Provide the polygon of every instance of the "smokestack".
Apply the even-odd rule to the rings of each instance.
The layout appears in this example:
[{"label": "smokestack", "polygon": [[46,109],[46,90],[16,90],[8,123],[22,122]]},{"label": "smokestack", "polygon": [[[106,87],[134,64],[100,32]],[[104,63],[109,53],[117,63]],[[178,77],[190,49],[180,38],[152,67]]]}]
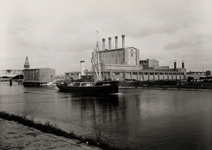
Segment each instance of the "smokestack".
[{"label": "smokestack", "polygon": [[115,49],[119,48],[118,47],[118,36],[115,36]]},{"label": "smokestack", "polygon": [[186,67],[184,65],[184,61],[182,61],[182,68]]},{"label": "smokestack", "polygon": [[177,63],[175,59],[174,64],[174,70],[176,70]]},{"label": "smokestack", "polygon": [[105,39],[103,37],[102,42],[102,50],[105,50]]},{"label": "smokestack", "polygon": [[109,49],[111,49],[111,37],[108,38],[109,45]]},{"label": "smokestack", "polygon": [[80,61],[81,74],[81,75],[85,75],[85,64],[84,66],[85,61],[81,60],[83,61]]},{"label": "smokestack", "polygon": [[122,48],[125,48],[125,35],[122,35]]}]

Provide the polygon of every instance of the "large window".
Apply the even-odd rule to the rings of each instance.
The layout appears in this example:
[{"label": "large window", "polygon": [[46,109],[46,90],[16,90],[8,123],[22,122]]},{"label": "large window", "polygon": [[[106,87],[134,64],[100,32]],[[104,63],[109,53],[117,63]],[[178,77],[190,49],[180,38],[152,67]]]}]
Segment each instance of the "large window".
[{"label": "large window", "polygon": [[34,80],[37,81],[38,81],[39,77],[39,70],[34,70]]}]

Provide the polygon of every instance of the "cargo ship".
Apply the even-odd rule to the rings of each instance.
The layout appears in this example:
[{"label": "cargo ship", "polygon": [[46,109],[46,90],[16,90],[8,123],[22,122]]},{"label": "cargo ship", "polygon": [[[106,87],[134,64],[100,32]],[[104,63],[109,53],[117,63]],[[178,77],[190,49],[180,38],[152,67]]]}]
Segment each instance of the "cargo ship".
[{"label": "cargo ship", "polygon": [[70,83],[65,82],[67,81],[58,81],[56,84],[57,86],[61,91],[73,93],[87,94],[98,95],[106,95],[111,94],[118,93],[119,89],[119,82],[117,81],[106,81],[102,80],[101,75],[101,71],[99,53],[99,46],[97,41],[96,48],[96,49],[91,61],[94,68],[96,74],[97,80],[96,82],[91,82],[77,81],[73,81]]}]

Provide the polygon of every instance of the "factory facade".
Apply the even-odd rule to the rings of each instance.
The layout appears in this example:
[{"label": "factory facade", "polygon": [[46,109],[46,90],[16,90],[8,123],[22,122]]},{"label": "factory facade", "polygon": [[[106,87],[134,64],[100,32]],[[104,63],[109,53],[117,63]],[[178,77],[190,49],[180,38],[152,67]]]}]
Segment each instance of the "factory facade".
[{"label": "factory facade", "polygon": [[[103,79],[123,80],[126,79],[133,79],[141,81],[154,80],[185,80],[186,78],[186,70],[184,67],[184,62],[182,62],[182,66],[181,68],[177,68],[177,63],[175,60],[174,64],[174,68],[169,68],[169,66],[160,66],[158,60],[152,59],[140,60],[140,50],[134,47],[125,47],[125,37],[126,36],[122,35],[122,47],[118,49],[118,38],[119,37],[115,36],[115,46],[113,49],[111,46],[111,37],[108,38],[108,48],[105,48],[106,42],[106,41],[103,37],[102,42],[102,47],[100,51],[99,49],[99,57],[101,69],[101,75]],[[65,74],[65,79],[80,77],[81,72],[66,72]],[[95,70],[94,67],[91,72],[87,72],[87,74],[94,74]],[[95,66],[97,61],[98,60],[93,60]],[[93,59],[95,54],[95,53],[93,51],[92,56]]]},{"label": "factory facade", "polygon": [[99,51],[99,53],[101,65],[102,76],[106,78],[113,78],[121,80],[126,79],[134,79],[142,81],[151,80],[182,80],[186,79],[186,70],[184,67],[184,62],[182,62],[182,66],[181,68],[177,68],[177,63],[175,60],[174,64],[174,68],[169,68],[169,66],[159,66],[159,61],[152,59],[140,60],[140,50],[134,47],[125,47],[125,37],[126,36],[122,35],[122,47],[118,49],[118,38],[119,37],[115,36],[115,47],[113,50],[111,47],[111,39],[109,36],[108,41],[108,49],[105,48],[105,40],[103,37],[102,42],[102,50]]}]

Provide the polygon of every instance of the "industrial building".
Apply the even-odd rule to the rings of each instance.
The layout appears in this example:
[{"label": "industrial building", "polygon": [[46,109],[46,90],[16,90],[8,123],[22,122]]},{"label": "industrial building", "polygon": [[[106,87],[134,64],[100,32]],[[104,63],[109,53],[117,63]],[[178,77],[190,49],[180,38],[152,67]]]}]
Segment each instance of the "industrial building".
[{"label": "industrial building", "polygon": [[[114,79],[118,80],[129,79],[133,79],[141,81],[154,80],[185,80],[186,78],[186,71],[185,66],[183,61],[182,63],[182,67],[178,68],[177,67],[177,61],[174,61],[174,68],[169,68],[169,66],[160,66],[158,60],[152,59],[140,60],[140,50],[134,47],[125,47],[125,37],[126,36],[122,35],[122,47],[118,49],[118,38],[119,37],[115,36],[115,46],[113,49],[111,46],[111,37],[108,38],[108,48],[104,47],[106,42],[105,38],[102,39],[102,48],[99,52],[99,56],[102,75],[103,80],[104,79]],[[65,79],[81,77],[80,76],[81,72],[66,72],[65,75]],[[94,69],[90,72],[86,73],[90,74],[94,73]],[[93,60],[95,66],[97,61],[98,60]],[[92,54],[92,58],[94,58],[94,51]]]},{"label": "industrial building", "polygon": [[23,71],[24,76],[23,83],[24,86],[42,86],[40,85],[46,84],[50,82],[53,82],[55,79],[55,69],[47,68],[40,68],[30,69],[30,67],[28,58],[27,56],[25,62],[24,67],[25,69]]},{"label": "industrial building", "polygon": [[0,82],[9,82],[9,80],[15,78],[15,77],[18,78],[18,82],[19,80],[22,81],[21,76],[23,75],[23,71],[20,69],[1,69],[0,72]]}]

